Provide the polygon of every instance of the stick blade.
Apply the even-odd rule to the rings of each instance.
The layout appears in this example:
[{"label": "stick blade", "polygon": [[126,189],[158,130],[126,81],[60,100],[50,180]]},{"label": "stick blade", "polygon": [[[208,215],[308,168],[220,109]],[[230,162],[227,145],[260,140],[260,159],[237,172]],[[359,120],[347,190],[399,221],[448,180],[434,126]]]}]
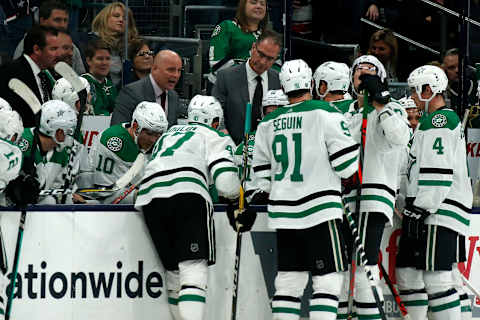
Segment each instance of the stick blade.
[{"label": "stick blade", "polygon": [[77,93],[85,89],[85,87],[84,83],[80,80],[78,74],[66,63],[62,61],[59,61],[54,67],[55,71],[68,81],[69,81],[73,88]]},{"label": "stick blade", "polygon": [[32,91],[25,83],[20,80],[16,78],[12,78],[9,82],[8,84],[9,88],[22,98],[29,106],[34,114],[37,114],[41,109],[41,103]]}]

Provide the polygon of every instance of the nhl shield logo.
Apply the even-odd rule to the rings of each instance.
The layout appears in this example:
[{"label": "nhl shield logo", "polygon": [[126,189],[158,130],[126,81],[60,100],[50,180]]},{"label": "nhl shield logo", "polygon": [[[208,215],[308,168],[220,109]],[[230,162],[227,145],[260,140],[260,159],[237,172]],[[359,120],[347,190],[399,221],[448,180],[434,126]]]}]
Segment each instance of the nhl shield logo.
[{"label": "nhl shield logo", "polygon": [[432,125],[437,128],[439,128],[444,127],[447,123],[447,119],[445,115],[441,114],[436,114],[432,119]]},{"label": "nhl shield logo", "polygon": [[117,152],[121,150],[123,144],[122,140],[118,137],[112,137],[107,140],[107,148],[112,151],[115,152]]},{"label": "nhl shield logo", "polygon": [[28,150],[29,146],[29,142],[25,138],[21,138],[23,139],[19,142],[19,145],[18,145],[21,151],[24,152]]},{"label": "nhl shield logo", "polygon": [[190,247],[190,251],[194,253],[198,252],[199,250],[199,244],[197,243],[191,243]]}]

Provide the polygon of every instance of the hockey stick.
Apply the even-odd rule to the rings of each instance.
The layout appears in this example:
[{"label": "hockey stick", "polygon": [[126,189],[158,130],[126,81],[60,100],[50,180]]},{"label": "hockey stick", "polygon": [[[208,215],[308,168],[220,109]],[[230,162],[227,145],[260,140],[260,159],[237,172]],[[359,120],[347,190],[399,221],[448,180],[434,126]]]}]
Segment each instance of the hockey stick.
[{"label": "hockey stick", "polygon": [[127,189],[119,196],[112,201],[111,204],[117,204],[119,203],[128,196],[131,192],[135,190],[136,186],[137,185],[133,184]]},{"label": "hockey stick", "polygon": [[400,297],[398,292],[394,286],[387,272],[383,266],[383,265],[380,261],[378,264],[380,268],[380,270],[390,290],[390,291],[394,297],[396,303],[399,308],[401,314],[403,319],[411,319],[411,318],[403,302]]},{"label": "hockey stick", "polygon": [[[11,291],[8,297],[5,318],[8,320],[10,317],[12,307],[18,269],[23,238],[23,234],[26,220],[26,206],[21,206],[21,212],[14,256],[13,265],[13,275],[11,279]],[[35,116],[41,109],[41,103],[29,87],[28,87],[20,80],[13,78],[8,83],[9,88],[22,98],[29,106],[34,114]],[[35,171],[35,160],[34,162],[35,153],[39,138],[35,133],[35,128],[33,131],[33,137],[32,150],[29,158],[29,162],[25,164],[25,169],[29,171],[27,173],[34,175]]]},{"label": "hockey stick", "polygon": [[[251,111],[252,107],[250,103],[247,103],[246,107],[246,111],[244,131],[244,138],[243,161],[243,165],[242,172],[240,189],[239,206],[239,212],[242,212],[245,206],[245,186],[244,186],[246,179],[248,167],[248,148],[249,134],[251,122]],[[238,283],[240,267],[241,250],[242,238],[242,234],[239,227],[237,227],[236,247],[235,254],[233,281],[232,307],[231,320],[236,320],[237,307],[238,291]]]},{"label": "hockey stick", "polygon": [[141,151],[137,156],[136,160],[134,162],[127,172],[121,177],[120,177],[114,185],[113,189],[122,189],[126,187],[139,172],[143,169],[145,162],[145,154]]},{"label": "hockey stick", "polygon": [[476,289],[468,279],[460,272],[461,276],[463,282],[477,298],[478,299],[480,299],[480,291]]},{"label": "hockey stick", "polygon": [[[75,142],[75,138],[80,135],[80,131],[83,118],[83,114],[85,109],[87,94],[86,87],[83,83],[79,78],[75,71],[67,64],[62,61],[56,64],[54,68],[56,72],[66,79],[72,86],[74,90],[78,94],[80,101],[80,109],[73,137],[71,148],[69,155],[69,160],[67,166],[65,177],[65,182],[63,188],[68,189],[73,181],[73,173],[72,175],[74,161],[76,156],[77,147]],[[66,194],[62,196],[61,202],[63,205],[66,201]]]}]

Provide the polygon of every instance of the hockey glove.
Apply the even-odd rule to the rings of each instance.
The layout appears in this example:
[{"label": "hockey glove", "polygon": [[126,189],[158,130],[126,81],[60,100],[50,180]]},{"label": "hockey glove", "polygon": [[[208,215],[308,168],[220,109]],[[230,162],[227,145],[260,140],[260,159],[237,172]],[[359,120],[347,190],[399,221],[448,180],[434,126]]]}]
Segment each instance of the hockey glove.
[{"label": "hockey glove", "polygon": [[268,204],[269,196],[268,192],[260,191],[256,193],[255,193],[252,198],[250,204],[263,205],[264,205]]},{"label": "hockey glove", "polygon": [[387,104],[390,100],[390,94],[388,90],[388,86],[386,83],[382,82],[379,76],[375,75],[366,74],[362,74],[359,78],[361,82],[359,86],[359,91],[364,89],[368,91],[369,97],[369,102],[375,101],[382,105]]},{"label": "hockey glove", "polygon": [[5,192],[7,197],[14,203],[18,206],[25,206],[28,204],[33,204],[37,203],[40,190],[40,185],[38,181],[33,176],[26,174],[20,174],[17,178],[11,181],[7,186]]},{"label": "hockey glove", "polygon": [[341,179],[341,183],[343,188],[342,194],[345,195],[349,194],[351,191],[355,190],[359,187],[360,183],[358,172],[355,172],[353,175],[348,178],[345,179]]},{"label": "hockey glove", "polygon": [[227,214],[230,224],[235,232],[239,231],[240,232],[245,232],[250,231],[255,221],[257,214],[255,210],[247,205],[244,209],[240,210],[238,207],[238,203],[229,203],[227,206]]},{"label": "hockey glove", "polygon": [[419,207],[409,204],[407,204],[403,213],[403,219],[402,223],[403,225],[403,232],[406,232],[406,236],[412,238],[419,240],[422,239],[426,231],[425,226],[425,220],[430,214],[429,212]]}]

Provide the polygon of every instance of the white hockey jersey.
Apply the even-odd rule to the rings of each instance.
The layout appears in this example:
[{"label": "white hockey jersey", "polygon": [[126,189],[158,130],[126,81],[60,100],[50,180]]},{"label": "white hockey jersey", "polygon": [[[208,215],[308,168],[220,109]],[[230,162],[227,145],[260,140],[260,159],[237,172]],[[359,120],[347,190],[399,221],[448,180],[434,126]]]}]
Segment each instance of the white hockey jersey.
[{"label": "white hockey jersey", "polygon": [[255,175],[259,178],[270,182],[261,186],[269,195],[268,213],[269,217],[269,227],[279,229],[305,229],[333,219],[342,219],[343,209],[341,194],[341,178],[347,178],[357,171],[358,165],[358,144],[353,140],[345,122],[344,116],[333,106],[323,101],[315,101],[311,100],[279,108],[265,117],[257,128],[252,166]]},{"label": "white hockey jersey", "polygon": [[438,225],[451,229],[463,235],[467,234],[470,222],[469,215],[471,210],[473,197],[467,166],[465,139],[459,118],[453,110],[445,108],[441,108],[424,117],[419,126],[415,132],[410,153],[409,178],[409,184],[407,190],[407,197],[414,197],[414,205],[433,213],[426,219],[425,224]]},{"label": "white hockey jersey", "polygon": [[238,168],[234,164],[233,157],[234,143],[230,137],[208,126],[197,123],[193,123],[186,125],[177,125],[170,128],[156,143],[153,152],[151,161],[147,164],[144,177],[141,183],[135,205],[138,209],[148,204],[155,198],[167,198],[182,193],[197,193],[212,204],[212,200],[209,192],[209,186],[214,183],[221,197],[226,185],[219,184],[220,176],[226,174],[228,178],[228,189],[234,189],[237,197],[239,190]]},{"label": "white hockey jersey", "polygon": [[[395,102],[389,102],[380,112],[370,105],[366,105],[367,119],[366,139],[365,143],[362,176],[362,184],[360,201],[360,211],[365,212],[382,212],[392,224],[393,212],[397,190],[399,186],[399,170],[401,155],[407,146],[411,136],[411,131],[405,113],[399,104]],[[361,144],[361,130],[363,114],[363,107],[349,118],[349,128],[353,138],[357,143]],[[357,190],[353,190],[345,199],[350,211],[355,212],[355,203]]]},{"label": "white hockey jersey", "polygon": [[0,138],[0,201],[0,206],[6,206],[6,203],[4,191],[9,182],[14,179],[18,176],[21,168],[22,162],[22,153],[19,147],[11,142],[4,139]]},{"label": "white hockey jersey", "polygon": [[[44,154],[40,153],[40,148],[37,144],[35,152],[35,162],[37,178],[39,181],[41,189],[62,188],[64,187],[67,170],[70,159],[70,146],[66,147],[61,151],[51,150]],[[22,135],[22,139],[19,145],[24,157],[28,156],[32,153],[33,137],[33,128],[26,128]],[[75,140],[76,154],[72,166],[72,175],[76,176],[79,170],[81,156],[81,147],[79,142]],[[74,181],[70,188],[75,189],[76,187]]]}]

